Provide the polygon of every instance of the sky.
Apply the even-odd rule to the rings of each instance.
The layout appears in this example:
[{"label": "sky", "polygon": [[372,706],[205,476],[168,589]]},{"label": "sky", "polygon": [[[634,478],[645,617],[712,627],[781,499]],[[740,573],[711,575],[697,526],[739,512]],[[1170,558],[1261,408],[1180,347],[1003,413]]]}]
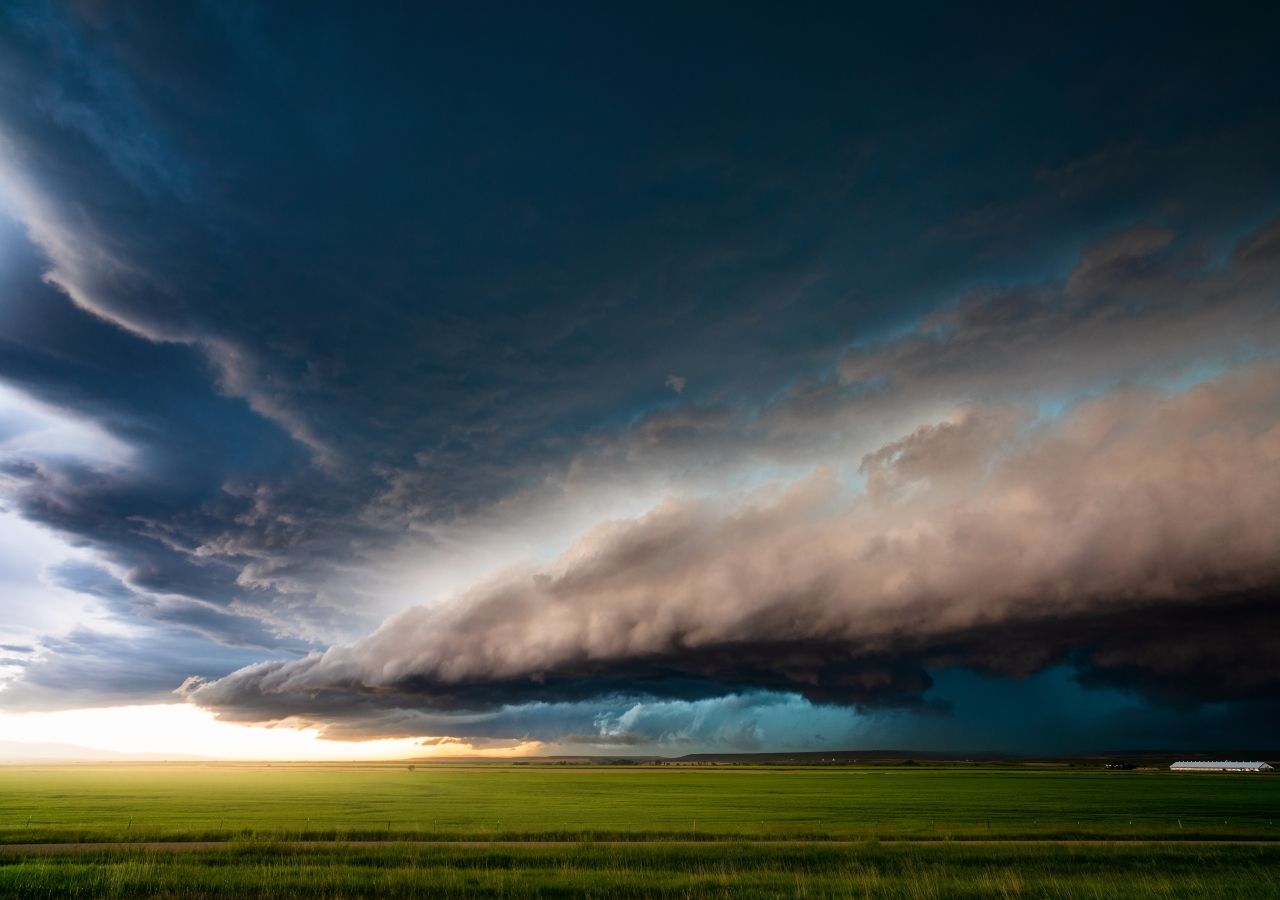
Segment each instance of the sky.
[{"label": "sky", "polygon": [[1249,5],[859,8],[844,4],[404,4],[13,0],[0,11],[0,741],[64,743],[118,752],[282,759],[550,753],[640,754],[882,748],[1051,754],[1146,748],[1280,748],[1280,60],[1273,51],[1280,11]]}]

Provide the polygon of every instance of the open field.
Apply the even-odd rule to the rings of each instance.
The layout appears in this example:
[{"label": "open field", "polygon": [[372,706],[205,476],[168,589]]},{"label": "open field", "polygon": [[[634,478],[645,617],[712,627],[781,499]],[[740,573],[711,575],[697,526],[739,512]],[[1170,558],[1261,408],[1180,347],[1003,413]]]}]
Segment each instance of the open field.
[{"label": "open field", "polygon": [[843,767],[839,768],[462,766],[349,765],[210,765],[16,766],[0,768],[0,842],[207,839],[260,836],[284,838],[605,839],[938,839],[1039,838],[1280,839],[1280,776],[1184,774],[1057,769]]},{"label": "open field", "polygon": [[89,897],[268,898],[589,896],[594,897],[883,897],[887,898],[1002,897],[1263,898],[1280,894],[1280,845],[1250,846],[1214,844],[1152,845],[1137,843],[1080,846],[1042,843],[1013,846],[946,843],[925,845],[800,843],[773,845],[719,843],[492,847],[411,847],[395,843],[353,848],[299,848],[247,843],[225,849],[176,855],[134,850],[65,857],[0,858],[0,896],[31,898]]},{"label": "open field", "polygon": [[[1280,894],[1280,777],[992,767],[737,767],[479,766],[182,764],[0,767],[0,867],[0,896],[234,898],[494,896],[975,897],[1272,897]],[[72,847],[73,841],[126,841],[133,846]],[[141,844],[158,840],[178,841],[184,852]],[[336,839],[374,841],[358,845],[307,843]],[[27,842],[61,843],[66,847],[18,848]]]}]

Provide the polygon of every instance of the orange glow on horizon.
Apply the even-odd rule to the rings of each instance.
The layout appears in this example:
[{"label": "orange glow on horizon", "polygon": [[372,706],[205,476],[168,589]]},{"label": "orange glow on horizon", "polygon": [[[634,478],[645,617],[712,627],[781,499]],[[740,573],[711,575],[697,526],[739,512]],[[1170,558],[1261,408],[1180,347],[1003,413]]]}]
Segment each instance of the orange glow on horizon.
[{"label": "orange glow on horizon", "polygon": [[[254,761],[364,761],[441,758],[467,756],[500,758],[529,756],[544,751],[544,745],[535,741],[512,742],[511,746],[478,748],[464,741],[448,740],[435,744],[436,738],[404,738],[351,741],[324,740],[315,728],[248,725],[219,721],[209,712],[191,704],[178,703],[33,712],[0,712],[0,742],[14,742],[12,746],[0,747],[0,759],[21,757],[25,744],[61,744],[92,751],[106,751],[102,756],[85,758],[152,759],[194,757],[223,760]],[[33,748],[32,756],[41,755]]]}]

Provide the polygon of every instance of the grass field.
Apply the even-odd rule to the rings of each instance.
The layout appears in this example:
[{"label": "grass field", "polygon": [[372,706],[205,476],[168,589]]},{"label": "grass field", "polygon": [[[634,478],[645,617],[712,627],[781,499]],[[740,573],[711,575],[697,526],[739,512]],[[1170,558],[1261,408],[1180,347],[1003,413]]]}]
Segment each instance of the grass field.
[{"label": "grass field", "polygon": [[306,837],[540,838],[935,839],[1048,837],[1280,839],[1280,777],[1073,770],[916,768],[581,767],[455,766],[353,765],[221,765],[0,767],[0,842],[171,839],[247,836]]},{"label": "grass field", "polygon": [[138,851],[120,851],[90,856],[0,858],[0,896],[30,898],[237,898],[472,897],[553,896],[610,897],[737,897],[1029,898],[1118,897],[1147,898],[1264,898],[1280,894],[1280,846],[1114,844],[1098,846],[1039,844],[1012,846],[963,844],[817,844],[758,845],[725,842],[701,844],[580,845],[567,848],[534,845],[514,848],[412,847],[394,843],[358,848],[294,848],[244,844],[225,850],[168,855]]},{"label": "grass field", "polygon": [[[461,896],[1008,897],[1280,897],[1280,777],[1059,769],[856,767],[849,768],[457,766],[210,764],[0,767],[0,843],[229,840],[225,846],[178,853],[143,847],[0,852],[0,897],[328,898]],[[461,840],[569,840],[569,844],[465,845]],[[336,839],[376,839],[373,845],[298,845],[285,842]],[[436,845],[409,844],[410,839],[449,841]]]}]

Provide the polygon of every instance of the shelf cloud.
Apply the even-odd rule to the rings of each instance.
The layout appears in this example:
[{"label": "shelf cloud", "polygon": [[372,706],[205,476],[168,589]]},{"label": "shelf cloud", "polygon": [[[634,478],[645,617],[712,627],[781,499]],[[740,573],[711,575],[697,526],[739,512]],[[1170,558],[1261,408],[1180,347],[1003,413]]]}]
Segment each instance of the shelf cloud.
[{"label": "shelf cloud", "polygon": [[1268,361],[1177,393],[1126,389],[1082,402],[1053,423],[1029,423],[1011,410],[966,407],[862,458],[867,490],[843,502],[838,478],[828,469],[776,493],[767,490],[736,505],[671,500],[637,519],[600,524],[550,565],[505,571],[436,606],[406,609],[363,640],[290,662],[262,663],[190,690],[190,698],[231,718],[258,721],[313,714],[336,717],[390,708],[473,711],[540,700],[567,703],[612,695],[693,699],[759,690],[795,693],[815,703],[870,707],[922,705],[931,682],[928,670],[946,664],[1019,678],[1067,661],[1089,679],[1129,685],[1160,695],[1208,700],[1268,695],[1280,682],[1273,634],[1280,615],[1270,598],[1280,580],[1280,525],[1270,513],[1280,499],[1280,366]]}]

